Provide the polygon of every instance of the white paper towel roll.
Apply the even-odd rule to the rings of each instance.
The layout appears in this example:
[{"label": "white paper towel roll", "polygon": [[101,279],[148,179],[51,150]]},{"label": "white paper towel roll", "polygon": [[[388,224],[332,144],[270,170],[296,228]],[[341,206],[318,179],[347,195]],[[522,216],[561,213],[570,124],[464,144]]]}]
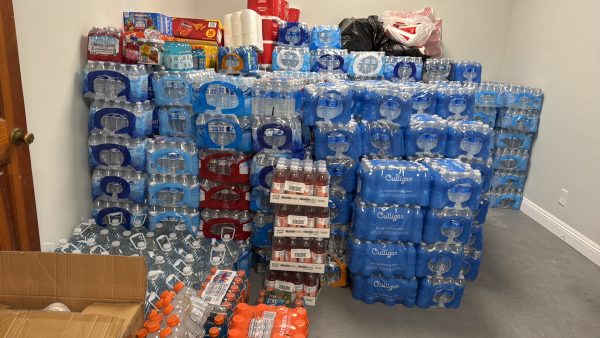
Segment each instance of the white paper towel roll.
[{"label": "white paper towel roll", "polygon": [[241,10],[237,12],[233,12],[231,20],[232,30],[232,46],[238,46],[241,44],[242,34]]},{"label": "white paper towel roll", "polygon": [[225,14],[223,18],[223,27],[224,35],[231,34],[232,34],[232,14]]},{"label": "white paper towel roll", "polygon": [[260,18],[257,13],[252,10],[248,9],[247,9],[239,11],[241,12],[242,30],[242,34],[254,34],[258,33],[256,30],[256,26],[257,28],[256,22],[260,20]]}]

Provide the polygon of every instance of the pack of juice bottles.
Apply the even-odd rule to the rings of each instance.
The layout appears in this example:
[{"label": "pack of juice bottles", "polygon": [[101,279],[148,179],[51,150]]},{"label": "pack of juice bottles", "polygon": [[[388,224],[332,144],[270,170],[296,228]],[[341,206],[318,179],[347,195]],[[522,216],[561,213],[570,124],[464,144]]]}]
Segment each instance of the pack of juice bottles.
[{"label": "pack of juice bottles", "polygon": [[280,158],[277,162],[272,178],[271,193],[312,196],[325,197],[329,197],[329,175],[325,161],[319,161],[291,159]]}]

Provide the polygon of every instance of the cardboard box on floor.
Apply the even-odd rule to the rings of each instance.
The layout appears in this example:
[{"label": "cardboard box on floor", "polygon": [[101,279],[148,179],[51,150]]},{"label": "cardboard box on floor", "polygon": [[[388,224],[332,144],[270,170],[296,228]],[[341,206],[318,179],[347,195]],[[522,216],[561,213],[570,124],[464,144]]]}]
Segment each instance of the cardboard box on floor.
[{"label": "cardboard box on floor", "polygon": [[[143,324],[143,307],[145,299],[147,271],[143,258],[111,256],[64,254],[33,252],[0,252],[0,305],[0,337],[71,337],[75,338],[126,337],[134,337],[136,332]],[[72,312],[43,312],[39,310],[55,302],[64,303]]]}]

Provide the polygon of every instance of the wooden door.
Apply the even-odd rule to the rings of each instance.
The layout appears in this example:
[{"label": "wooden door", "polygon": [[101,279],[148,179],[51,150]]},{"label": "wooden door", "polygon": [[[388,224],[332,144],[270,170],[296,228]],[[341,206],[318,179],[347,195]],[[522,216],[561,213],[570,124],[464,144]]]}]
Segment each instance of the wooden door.
[{"label": "wooden door", "polygon": [[30,158],[29,145],[33,140],[33,135],[26,132],[27,128],[22,89],[13,9],[11,0],[0,0],[0,250],[40,250],[40,244]]}]

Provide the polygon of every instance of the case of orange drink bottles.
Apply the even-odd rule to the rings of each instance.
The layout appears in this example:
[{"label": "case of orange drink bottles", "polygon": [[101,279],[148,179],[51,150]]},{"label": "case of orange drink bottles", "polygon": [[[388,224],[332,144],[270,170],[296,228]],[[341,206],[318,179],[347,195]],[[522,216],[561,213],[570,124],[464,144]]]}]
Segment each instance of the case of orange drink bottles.
[{"label": "case of orange drink bottles", "polygon": [[282,338],[286,337],[295,338],[303,338],[308,337],[309,329],[309,321],[307,312],[305,308],[299,307],[292,309],[282,306],[270,306],[263,304],[253,306],[243,303],[238,305],[230,322],[227,338],[261,337]]}]

